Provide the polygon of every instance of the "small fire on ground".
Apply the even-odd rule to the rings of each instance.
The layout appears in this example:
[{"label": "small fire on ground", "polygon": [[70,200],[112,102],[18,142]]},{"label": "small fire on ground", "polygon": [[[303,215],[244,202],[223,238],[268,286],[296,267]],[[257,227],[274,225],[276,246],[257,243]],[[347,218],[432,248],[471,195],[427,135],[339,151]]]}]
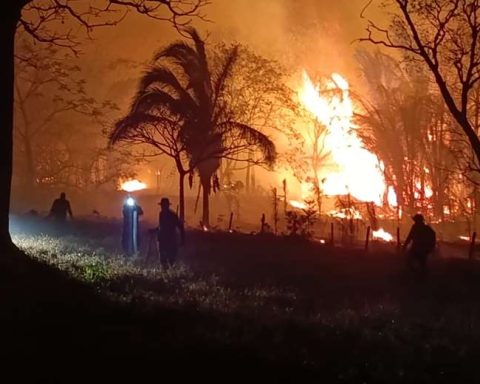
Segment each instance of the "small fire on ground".
[{"label": "small fire on ground", "polygon": [[304,203],[299,201],[294,200],[290,200],[289,203],[292,207],[299,209],[306,209],[307,207],[308,206]]},{"label": "small fire on ground", "polygon": [[120,188],[118,189],[128,192],[132,192],[145,189],[148,188],[146,184],[135,179],[136,180],[132,180],[126,181],[120,184]]},{"label": "small fire on ground", "polygon": [[380,230],[374,231],[373,230],[372,235],[373,239],[380,240],[382,240],[386,242],[390,242],[393,241],[393,237],[390,233],[386,232],[383,228],[378,229]]}]

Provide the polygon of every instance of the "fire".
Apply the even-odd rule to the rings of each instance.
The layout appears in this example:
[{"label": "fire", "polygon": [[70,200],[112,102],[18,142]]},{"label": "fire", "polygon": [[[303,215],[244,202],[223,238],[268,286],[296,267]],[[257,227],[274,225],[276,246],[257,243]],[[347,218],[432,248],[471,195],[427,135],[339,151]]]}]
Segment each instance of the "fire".
[{"label": "fire", "polygon": [[[423,188],[423,191],[424,197],[428,199],[429,198],[433,196],[433,191],[431,187],[428,183],[426,183]],[[414,193],[415,198],[417,198],[417,199],[421,198],[422,185],[420,181],[418,179],[415,183],[416,190]],[[425,170],[428,175],[428,169],[425,169]]]},{"label": "fire", "polygon": [[393,187],[389,186],[388,189],[387,198],[388,202],[391,207],[396,207],[398,206],[397,197]]},{"label": "fire", "polygon": [[374,231],[373,230],[372,234],[373,239],[379,239],[384,241],[389,242],[393,241],[393,237],[390,233],[386,232],[383,228],[378,229],[380,230]]},{"label": "fire", "polygon": [[289,203],[292,207],[299,209],[306,209],[307,207],[308,206],[304,203],[299,201],[294,200],[290,200]]},{"label": "fire", "polygon": [[[299,92],[299,99],[303,106],[315,117],[318,122],[326,127],[324,141],[325,147],[329,154],[328,164],[325,164],[316,171],[319,180],[323,180],[322,190],[325,195],[332,196],[349,194],[361,201],[374,203],[380,206],[387,188],[386,187],[381,163],[377,157],[366,149],[357,134],[358,127],[352,123],[354,108],[349,92],[349,84],[343,77],[338,74],[333,73],[324,90],[320,90],[320,86],[315,86],[305,71],[303,77],[303,84]],[[311,142],[311,138],[304,134],[307,143]]]},{"label": "fire", "polygon": [[347,209],[335,210],[328,212],[328,215],[335,218],[344,219],[357,219],[361,220],[363,218],[362,217],[359,211],[353,208],[348,209],[347,207]]},{"label": "fire", "polygon": [[472,239],[468,236],[459,236],[460,239],[465,241],[469,241]]},{"label": "fire", "polygon": [[132,192],[145,189],[147,186],[146,184],[141,182],[138,180],[130,180],[128,181],[122,182],[119,189],[128,192]]}]

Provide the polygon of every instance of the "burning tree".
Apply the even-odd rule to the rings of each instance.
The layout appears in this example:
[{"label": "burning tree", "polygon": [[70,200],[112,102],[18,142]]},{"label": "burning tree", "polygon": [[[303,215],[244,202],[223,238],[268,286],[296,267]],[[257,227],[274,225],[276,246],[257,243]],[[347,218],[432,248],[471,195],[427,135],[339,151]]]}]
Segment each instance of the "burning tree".
[{"label": "burning tree", "polygon": [[[443,162],[448,161],[449,154],[442,131],[445,127],[442,122],[440,130],[435,130],[437,120],[442,120],[441,111],[437,110],[435,95],[429,91],[427,76],[408,66],[404,67],[394,58],[379,52],[372,54],[365,52],[359,52],[358,59],[370,94],[368,99],[364,98],[362,104],[364,111],[357,115],[357,121],[365,128],[362,132],[362,138],[370,150],[376,153],[383,162],[386,181],[392,191],[384,203],[397,208],[402,212],[413,214],[417,209],[427,207],[426,201],[432,196],[433,175],[439,177],[448,176],[447,172],[442,172]],[[439,194],[447,186],[441,184],[437,185]],[[437,141],[430,140],[435,131]],[[432,156],[434,148],[437,156]]]},{"label": "burning tree", "polygon": [[14,56],[15,34],[18,27],[24,29],[35,41],[52,43],[60,47],[66,47],[78,52],[79,40],[71,33],[73,25],[80,26],[88,36],[95,27],[114,25],[123,19],[127,10],[131,9],[149,17],[170,22],[176,26],[188,24],[195,17],[201,17],[201,9],[206,4],[205,0],[140,0],[136,1],[124,0],[106,0],[98,2],[79,2],[71,0],[60,1],[54,0],[40,1],[18,0],[12,0],[2,5],[2,11],[0,15],[0,48],[1,56],[4,60],[3,68],[0,72],[1,93],[0,114],[0,148],[0,179],[2,183],[0,198],[0,244],[12,245],[9,230],[9,213],[12,166],[14,91]]},{"label": "burning tree", "polygon": [[[328,167],[332,150],[327,145],[326,138],[328,134],[328,127],[326,123],[319,120],[307,107],[300,116],[301,131],[300,133],[298,127],[292,127],[288,133],[289,140],[291,144],[291,150],[287,152],[286,158],[297,179],[309,186],[309,191],[302,191],[305,193],[313,193],[317,206],[318,213],[322,214],[322,196],[323,192],[322,187],[323,180],[319,179],[323,169]],[[304,80],[308,82],[306,73],[304,73]],[[328,93],[332,90],[322,90]],[[304,101],[307,96],[304,95]]]},{"label": "burning tree", "polygon": [[[305,72],[303,79],[303,84],[299,91],[299,100],[301,104],[313,118],[315,122],[312,130],[301,126],[296,130],[297,139],[308,148],[301,147],[306,152],[305,161],[305,178],[302,186],[322,194],[328,196],[350,195],[360,201],[371,202],[381,205],[383,196],[385,192],[385,183],[379,159],[372,153],[366,149],[358,134],[358,127],[354,123],[353,119],[355,107],[351,97],[348,82],[338,74],[334,74],[319,85],[315,85]],[[369,180],[368,184],[364,183],[365,178]]]},{"label": "burning tree", "polygon": [[[446,1],[428,0],[390,0],[382,3],[382,8],[390,14],[390,25],[382,26],[369,19],[366,29],[367,36],[359,40],[390,48],[400,50],[411,60],[423,63],[433,78],[449,112],[464,133],[475,156],[477,167],[480,160],[480,140],[470,112],[470,102],[472,94],[480,79],[480,3],[472,0],[450,0]],[[368,9],[372,2],[370,1],[362,14]]]},{"label": "burning tree", "polygon": [[[221,159],[229,159],[260,164],[272,165],[276,157],[276,151],[273,142],[264,134],[240,120],[226,91],[231,79],[239,54],[238,45],[228,48],[215,67],[211,69],[204,42],[192,27],[184,30],[193,39],[191,44],[182,41],[176,42],[159,51],[154,58],[154,63],[142,78],[129,115],[142,114],[146,116],[156,116],[165,112],[179,120],[177,139],[188,155],[190,171],[194,169],[198,172],[203,192],[203,209],[202,222],[204,226],[209,226],[209,199],[212,177],[220,166]],[[257,157],[248,156],[253,152]]]}]

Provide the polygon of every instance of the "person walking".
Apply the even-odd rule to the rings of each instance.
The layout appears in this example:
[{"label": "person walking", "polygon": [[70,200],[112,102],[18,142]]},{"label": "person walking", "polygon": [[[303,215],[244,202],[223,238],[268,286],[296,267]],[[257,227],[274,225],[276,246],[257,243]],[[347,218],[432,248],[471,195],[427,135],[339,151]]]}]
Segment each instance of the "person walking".
[{"label": "person walking", "polygon": [[403,249],[405,252],[410,243],[411,243],[410,247],[407,253],[407,264],[410,269],[414,271],[418,265],[421,275],[426,275],[427,271],[427,263],[428,255],[434,251],[436,244],[436,232],[428,225],[425,222],[424,216],[421,214],[417,214],[412,217],[414,222],[406,239],[403,245]]}]

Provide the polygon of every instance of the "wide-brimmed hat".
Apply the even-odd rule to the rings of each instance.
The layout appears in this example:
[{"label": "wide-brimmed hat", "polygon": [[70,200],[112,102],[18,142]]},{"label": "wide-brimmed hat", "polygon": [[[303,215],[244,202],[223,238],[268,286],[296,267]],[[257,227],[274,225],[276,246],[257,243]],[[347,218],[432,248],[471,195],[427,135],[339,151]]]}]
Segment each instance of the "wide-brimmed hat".
[{"label": "wide-brimmed hat", "polygon": [[425,220],[424,216],[422,214],[418,213],[413,216],[412,215],[412,220],[415,222],[424,222]]},{"label": "wide-brimmed hat", "polygon": [[168,198],[162,198],[158,204],[158,205],[163,206],[170,206],[170,202]]}]

